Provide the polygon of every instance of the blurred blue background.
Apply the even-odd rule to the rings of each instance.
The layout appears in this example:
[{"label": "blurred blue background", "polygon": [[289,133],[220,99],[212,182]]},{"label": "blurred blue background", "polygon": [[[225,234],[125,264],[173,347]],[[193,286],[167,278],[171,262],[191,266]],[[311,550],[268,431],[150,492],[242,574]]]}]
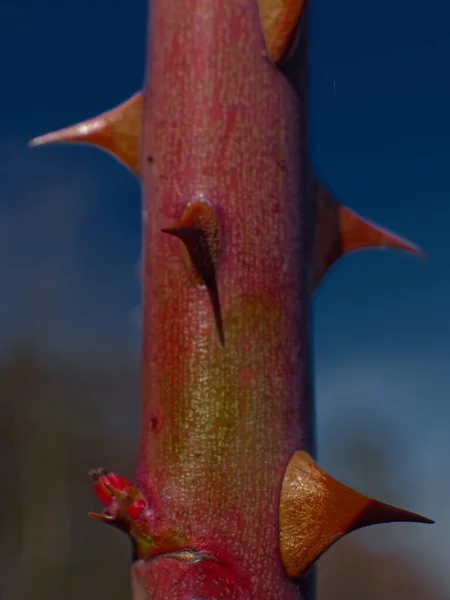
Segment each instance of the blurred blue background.
[{"label": "blurred blue background", "polygon": [[[140,187],[136,180],[108,155],[84,146],[59,146],[30,150],[26,145],[30,138],[91,117],[125,100],[143,85],[147,10],[146,0],[44,0],[1,0],[0,39],[3,84],[0,100],[0,269],[3,284],[0,317],[2,432],[0,447],[8,483],[1,510],[10,514],[1,543],[5,599],[107,597],[113,600],[129,595],[127,542],[120,535],[87,520],[85,511],[97,508],[86,471],[98,463],[132,476],[139,419],[140,290],[136,266],[141,252]],[[334,475],[363,492],[435,518],[434,526],[394,524],[359,531],[338,544],[320,562],[319,598],[450,599],[450,578],[447,565],[450,548],[449,472],[450,368],[450,239],[450,81],[450,3],[432,0],[418,11],[406,0],[383,0],[369,4],[351,0],[313,0],[312,7],[311,50],[312,152],[318,174],[336,190],[340,198],[365,216],[418,243],[430,256],[428,262],[395,252],[365,251],[346,258],[332,271],[315,300],[314,337],[317,423],[320,463]]]}]

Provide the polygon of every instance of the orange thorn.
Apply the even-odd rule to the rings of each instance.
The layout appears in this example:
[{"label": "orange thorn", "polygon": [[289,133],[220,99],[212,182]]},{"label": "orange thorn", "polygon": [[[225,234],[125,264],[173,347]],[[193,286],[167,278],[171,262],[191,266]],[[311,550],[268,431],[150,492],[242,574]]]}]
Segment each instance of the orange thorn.
[{"label": "orange thorn", "polygon": [[404,521],[409,522],[433,523],[434,521],[417,514],[374,500],[340,483],[321,469],[306,452],[297,451],[289,463],[283,480],[280,507],[280,550],[283,563],[288,575],[296,579],[302,577],[319,557],[331,546],[343,536],[357,529],[375,524]]},{"label": "orange thorn", "polygon": [[316,289],[330,268],[344,255],[353,251],[370,248],[387,248],[401,250],[424,257],[426,253],[413,243],[361,217],[354,211],[338,203],[335,199],[322,185],[318,184],[316,199],[315,265],[314,281],[314,289]]},{"label": "orange thorn", "polygon": [[141,145],[141,134],[143,114],[143,92],[137,92],[130,99],[113,109],[94,118],[60,130],[37,137],[29,142],[30,148],[52,143],[76,142],[90,144],[100,147],[113,155],[124,164],[135,174],[139,177],[140,171]]},{"label": "orange thorn", "polygon": [[283,56],[288,47],[301,16],[305,4],[305,0],[258,0],[261,24],[265,40],[267,52],[270,59],[274,63],[279,61]]}]

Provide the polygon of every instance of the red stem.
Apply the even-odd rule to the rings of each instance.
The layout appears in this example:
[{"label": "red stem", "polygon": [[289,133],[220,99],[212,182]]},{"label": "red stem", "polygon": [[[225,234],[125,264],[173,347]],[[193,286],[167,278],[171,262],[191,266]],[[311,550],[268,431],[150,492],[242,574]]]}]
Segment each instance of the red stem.
[{"label": "red stem", "polygon": [[[136,584],[148,597],[190,600],[197,598],[298,598],[298,587],[286,575],[279,556],[279,512],[281,484],[289,458],[311,438],[309,396],[302,393],[309,378],[309,343],[305,297],[310,298],[304,267],[305,204],[302,200],[300,125],[302,106],[287,79],[266,57],[256,1],[252,0],[153,0],[145,106],[151,105],[144,118],[144,159],[142,165],[144,196],[144,373],[142,438],[137,481],[151,498],[162,537],[171,537],[171,553],[189,550],[212,558],[193,561],[161,557],[134,565]],[[179,223],[189,202],[207,203],[214,209],[221,236],[216,271],[226,344],[220,346],[208,291],[199,285],[175,238],[160,232]],[[229,587],[228,595],[218,595],[218,589]]]}]

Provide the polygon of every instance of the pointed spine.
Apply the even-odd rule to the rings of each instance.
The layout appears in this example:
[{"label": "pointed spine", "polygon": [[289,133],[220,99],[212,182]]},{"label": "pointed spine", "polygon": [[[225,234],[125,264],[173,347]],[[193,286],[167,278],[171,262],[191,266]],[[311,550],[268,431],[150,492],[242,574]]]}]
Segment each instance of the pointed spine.
[{"label": "pointed spine", "polygon": [[305,0],[258,0],[261,25],[265,41],[268,56],[271,61],[275,63],[280,61],[288,48],[300,19],[305,4]]},{"label": "pointed spine", "polygon": [[188,265],[193,269],[194,277],[198,283],[206,287],[212,307],[216,327],[221,345],[225,346],[225,338],[216,272],[217,262],[220,250],[220,229],[217,217],[213,208],[209,202],[196,200],[189,203],[179,223],[172,227],[160,229],[162,232],[179,238],[188,253],[184,255]]},{"label": "pointed spine", "polygon": [[357,529],[371,525],[392,522],[434,523],[431,519],[372,499],[344,485],[322,470],[306,452],[298,451],[294,455],[288,465],[282,487],[280,507],[280,550],[284,566],[288,575],[296,579],[301,578],[321,555],[343,536]]},{"label": "pointed spine", "polygon": [[328,190],[321,184],[317,182],[316,193],[316,217],[314,283],[315,290],[332,266],[345,255],[354,251],[371,248],[385,248],[401,250],[424,257],[425,253],[415,244],[363,218],[354,211],[338,202]]},{"label": "pointed spine", "polygon": [[130,169],[136,176],[140,175],[141,138],[143,111],[143,92],[138,92],[129,99],[113,109],[94,118],[63,129],[46,134],[35,138],[29,142],[30,147],[35,147],[55,143],[82,143],[97,146],[110,153]]}]

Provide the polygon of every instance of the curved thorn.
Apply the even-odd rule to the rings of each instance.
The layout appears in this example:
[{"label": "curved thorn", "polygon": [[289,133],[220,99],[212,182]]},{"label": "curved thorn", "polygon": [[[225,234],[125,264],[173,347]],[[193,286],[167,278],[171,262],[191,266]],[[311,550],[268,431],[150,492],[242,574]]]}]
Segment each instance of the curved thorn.
[{"label": "curved thorn", "polygon": [[162,232],[179,238],[188,253],[190,266],[193,270],[197,280],[202,284],[206,286],[212,307],[213,314],[220,343],[223,347],[225,343],[224,329],[216,275],[216,265],[220,249],[220,226],[214,208],[206,201],[192,201],[186,208],[179,223],[174,226],[161,229]]},{"label": "curved thorn", "polygon": [[210,255],[206,238],[203,231],[197,228],[175,227],[170,228],[162,228],[161,232],[172,235],[179,238],[184,244],[189,254],[192,263],[197,273],[206,287],[211,301],[215,321],[220,343],[223,347],[225,342],[223,325],[215,269]]},{"label": "curved thorn", "polygon": [[302,577],[319,557],[331,546],[343,536],[357,529],[371,525],[392,522],[405,522],[434,523],[431,519],[372,499],[344,485],[322,470],[307,453],[300,451],[295,453],[288,465],[282,486],[280,509],[280,550],[284,566],[288,575],[296,579]]},{"label": "curved thorn", "polygon": [[284,55],[288,47],[301,16],[305,4],[305,0],[258,0],[260,18],[268,56],[272,62],[278,62]]},{"label": "curved thorn", "polygon": [[351,252],[371,248],[385,248],[401,250],[417,255],[423,258],[427,257],[426,253],[415,244],[365,219],[349,208],[339,203],[325,187],[317,182],[316,205],[315,258],[314,271],[314,289],[316,289],[330,268],[345,255]]},{"label": "curved thorn", "polygon": [[125,102],[111,110],[91,119],[66,128],[36,137],[28,143],[29,147],[35,147],[53,143],[67,143],[78,142],[97,146],[109,152],[124,164],[135,174],[139,177],[140,171],[141,135],[143,112],[143,92],[138,92]]}]

